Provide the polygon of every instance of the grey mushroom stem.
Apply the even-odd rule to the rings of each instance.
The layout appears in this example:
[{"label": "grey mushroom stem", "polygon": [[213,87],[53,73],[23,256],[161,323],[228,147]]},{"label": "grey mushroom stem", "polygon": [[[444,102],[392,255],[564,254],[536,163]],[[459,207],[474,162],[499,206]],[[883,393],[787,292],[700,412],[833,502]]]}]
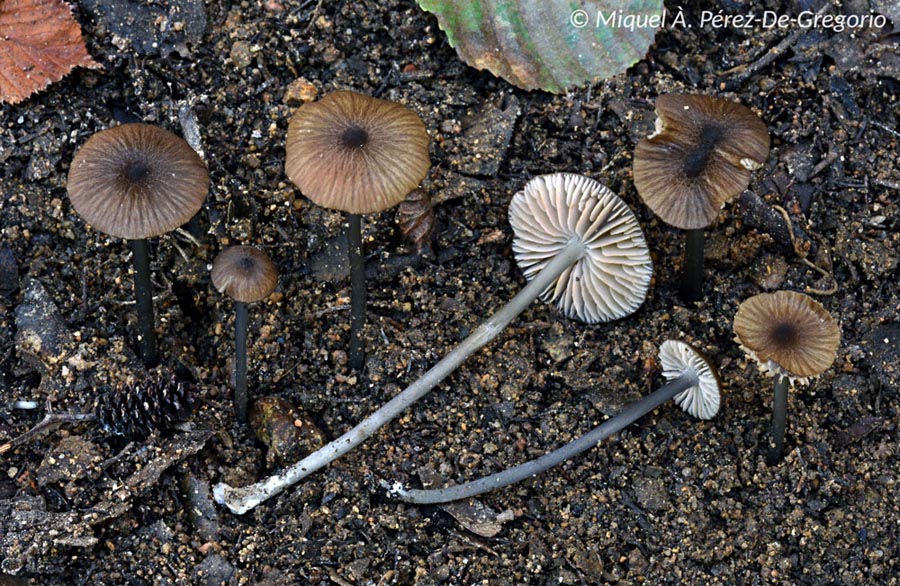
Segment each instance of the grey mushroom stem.
[{"label": "grey mushroom stem", "polygon": [[767,461],[769,465],[775,465],[781,458],[783,450],[786,423],[787,397],[789,382],[789,378],[780,375],[775,384],[773,406],[772,438],[773,444],[770,449],[767,456]]},{"label": "grey mushroom stem", "polygon": [[526,308],[568,268],[586,253],[586,245],[580,237],[575,237],[551,259],[545,267],[512,299],[420,378],[356,426],[314,453],[310,454],[284,471],[255,484],[238,488],[221,483],[214,487],[214,497],[217,502],[225,505],[235,514],[242,514],[332,462],[363,442],[435,387],[471,355],[492,340],[516,317]]},{"label": "grey mushroom stem", "polygon": [[594,447],[600,442],[621,430],[665,402],[699,382],[698,372],[691,368],[656,391],[640,400],[629,405],[620,412],[583,436],[558,449],[525,463],[479,479],[456,485],[435,489],[405,489],[398,483],[383,483],[390,496],[406,502],[417,504],[430,504],[443,503],[472,497],[513,484],[541,473],[561,463]]},{"label": "grey mushroom stem", "polygon": [[152,296],[152,287],[150,275],[149,244],[147,239],[129,240],[133,253],[133,262],[135,270],[134,285],[138,326],[138,341],[142,360],[147,368],[153,368],[159,364],[159,359],[155,327],[155,320]]}]

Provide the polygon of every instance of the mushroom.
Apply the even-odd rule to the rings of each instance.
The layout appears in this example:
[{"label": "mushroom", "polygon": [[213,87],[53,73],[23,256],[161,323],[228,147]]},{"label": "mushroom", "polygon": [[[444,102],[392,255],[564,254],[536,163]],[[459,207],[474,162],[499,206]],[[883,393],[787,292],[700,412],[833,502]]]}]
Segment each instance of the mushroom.
[{"label": "mushroom", "polygon": [[401,202],[424,179],[429,167],[429,138],[423,122],[415,113],[399,104],[347,91],[338,91],[298,108],[290,122],[287,134],[285,172],[304,195],[320,206],[345,212],[351,276],[351,325],[349,351],[350,368],[361,369],[364,361],[363,329],[365,324],[366,289],[360,215],[383,211]]},{"label": "mushroom", "polygon": [[93,134],[75,153],[68,175],[67,191],[75,212],[95,229],[106,234],[127,239],[132,249],[135,272],[134,283],[139,332],[138,338],[142,360],[148,368],[159,363],[150,277],[148,238],[164,234],[188,222],[201,207],[209,188],[208,173],[202,160],[184,140],[165,130],[151,125],[136,123],[119,126]]},{"label": "mushroom", "polygon": [[751,171],[761,168],[768,156],[769,138],[766,126],[751,110],[739,104],[710,96],[669,94],[658,97],[656,103],[656,132],[638,143],[634,153],[633,174],[635,187],[645,204],[665,223],[687,231],[681,293],[685,301],[699,301],[702,297],[704,230],[719,214],[721,208],[748,187]]},{"label": "mushroom", "polygon": [[819,303],[807,295],[789,291],[779,291],[754,296],[742,301],[734,318],[733,329],[740,347],[755,361],[764,373],[775,378],[773,409],[772,443],[767,458],[770,465],[777,463],[782,455],[785,434],[788,386],[794,383],[805,384],[828,369],[834,361],[840,341],[840,328],[825,308]]},{"label": "mushroom", "polygon": [[594,180],[580,175],[558,173],[534,178],[514,196],[508,211],[514,234],[513,251],[529,282],[518,294],[420,378],[352,429],[283,472],[251,486],[235,488],[223,483],[214,488],[215,499],[235,513],[241,514],[335,460],[361,443],[427,393],[451,373],[468,357],[496,337],[506,326],[538,297],[555,304],[568,316],[590,323],[622,318],[636,311],[645,299],[652,275],[652,266],[647,246],[639,224],[629,207],[611,191]]},{"label": "mushroom", "polygon": [[235,401],[237,418],[242,423],[247,421],[248,392],[247,387],[247,345],[248,313],[247,304],[261,301],[270,295],[277,285],[278,275],[277,271],[267,254],[262,250],[249,246],[232,246],[221,252],[214,260],[211,273],[212,284],[220,293],[224,292],[235,300]]},{"label": "mushroom", "polygon": [[680,341],[667,340],[659,348],[659,359],[663,368],[663,375],[669,382],[651,394],[625,408],[620,412],[586,434],[558,449],[533,460],[488,476],[461,484],[435,489],[406,489],[398,483],[384,485],[390,495],[402,501],[418,504],[436,504],[468,498],[510,485],[541,473],[571,458],[596,446],[602,441],[626,427],[668,400],[673,399],[683,410],[700,419],[711,419],[718,411],[720,403],[720,386],[716,370],[703,355],[689,345]]}]

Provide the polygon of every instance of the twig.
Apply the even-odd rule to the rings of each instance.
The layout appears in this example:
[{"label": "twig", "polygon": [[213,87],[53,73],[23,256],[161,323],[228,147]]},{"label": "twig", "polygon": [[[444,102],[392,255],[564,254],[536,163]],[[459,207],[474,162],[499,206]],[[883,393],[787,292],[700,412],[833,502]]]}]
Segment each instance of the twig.
[{"label": "twig", "polygon": [[[758,71],[770,64],[783,54],[798,41],[800,37],[807,33],[807,29],[803,28],[798,28],[786,37],[759,59],[749,64],[742,64],[734,67],[723,72],[722,75],[735,75],[735,80],[740,82],[745,80]],[[820,10],[816,12],[816,17],[829,13],[832,7],[832,2],[828,1]]]},{"label": "twig", "polygon": [[821,295],[825,296],[835,294],[838,290],[838,285],[836,280],[832,274],[807,259],[800,249],[793,232],[793,223],[787,211],[782,207],[778,205],[773,205],[772,208],[781,213],[788,227],[788,233],[791,239],[791,243],[795,253],[802,262],[828,278],[832,281],[832,287],[826,290],[817,289],[807,286],[805,292],[816,295]]},{"label": "twig", "polygon": [[175,230],[176,234],[184,238],[192,243],[195,247],[199,248],[203,248],[203,246],[190,232],[180,227]]},{"label": "twig", "polygon": [[18,446],[33,440],[43,434],[52,431],[61,425],[68,423],[78,423],[95,420],[96,416],[92,413],[50,413],[45,416],[43,420],[36,425],[31,429],[10,441],[4,444],[0,445],[0,455]]},{"label": "twig", "polygon": [[900,183],[879,179],[873,179],[872,182],[877,185],[888,188],[900,191]]},{"label": "twig", "polygon": [[900,138],[900,132],[876,120],[871,120],[871,123],[876,126],[899,138]]}]

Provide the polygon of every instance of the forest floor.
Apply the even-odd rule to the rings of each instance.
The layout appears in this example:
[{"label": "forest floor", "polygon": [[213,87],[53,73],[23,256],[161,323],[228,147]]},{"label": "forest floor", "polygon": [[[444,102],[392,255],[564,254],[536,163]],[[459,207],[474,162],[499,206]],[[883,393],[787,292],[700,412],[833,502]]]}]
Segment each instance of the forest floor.
[{"label": "forest floor", "polygon": [[[647,57],[617,77],[562,95],[523,91],[461,62],[432,17],[407,0],[177,2],[188,24],[165,34],[133,24],[165,13],[162,4],[88,0],[75,7],[89,50],[104,69],[77,71],[22,104],[0,108],[0,443],[27,431],[48,413],[88,413],[105,389],[172,373],[191,387],[197,407],[187,429],[133,441],[112,437],[94,424],[64,425],[0,456],[0,584],[812,584],[900,584],[900,318],[900,113],[900,12],[890,0],[846,0],[837,12],[880,10],[893,20],[882,30],[682,28],[661,29]],[[265,477],[281,466],[247,428],[235,423],[231,387],[234,305],[210,286],[211,259],[228,244],[251,244],[266,249],[282,274],[275,295],[250,307],[250,375],[252,396],[279,396],[333,440],[413,381],[525,284],[512,255],[507,205],[531,177],[560,170],[589,175],[610,187],[636,212],[652,252],[655,277],[642,309],[621,321],[585,326],[538,302],[423,400],[355,451],[241,517],[210,503],[207,490],[218,481],[242,487]],[[432,138],[432,170],[422,186],[435,203],[433,253],[420,258],[398,233],[394,211],[365,216],[364,235],[370,269],[366,368],[358,374],[347,369],[349,281],[339,254],[342,216],[307,201],[283,174],[284,138],[291,114],[303,99],[345,88],[403,103],[421,115]],[[184,229],[151,242],[162,366],[149,374],[136,356],[129,247],[90,228],[75,214],[65,192],[72,153],[92,134],[117,123],[138,120],[175,131],[198,128],[212,183],[204,208]],[[738,101],[755,110],[769,127],[773,150],[743,197],[727,205],[707,234],[707,280],[704,301],[685,305],[677,296],[684,234],[660,222],[642,203],[631,180],[631,156],[638,140],[652,132],[657,95],[696,91]],[[404,505],[387,497],[381,479],[419,486],[431,475],[455,484],[531,459],[571,440],[662,383],[656,348],[671,337],[695,344],[717,365],[724,385],[722,409],[713,420],[699,422],[668,403],[598,447],[536,478],[455,507]],[[834,367],[809,385],[790,392],[786,456],[776,466],[765,463],[773,385],[733,342],[732,317],[743,298],[774,289],[811,291],[841,324],[842,340]],[[707,3],[736,12],[796,14],[816,1],[686,2],[693,23]],[[786,209],[816,271],[793,249],[775,205]],[[138,16],[124,25],[108,16],[110,7],[129,4]]]}]

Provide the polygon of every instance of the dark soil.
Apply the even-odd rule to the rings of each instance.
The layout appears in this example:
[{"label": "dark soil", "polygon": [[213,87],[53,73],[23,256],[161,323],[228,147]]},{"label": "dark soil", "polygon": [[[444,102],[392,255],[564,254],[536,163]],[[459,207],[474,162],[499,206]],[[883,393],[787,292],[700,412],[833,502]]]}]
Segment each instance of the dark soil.
[{"label": "dark soil", "polygon": [[[75,7],[91,53],[105,69],[79,70],[21,105],[0,108],[0,441],[17,436],[53,412],[89,412],[104,389],[148,377],[136,354],[128,245],[92,230],[74,213],[66,194],[66,175],[74,150],[92,134],[119,122],[141,120],[185,134],[195,122],[211,175],[211,191],[202,211],[183,229],[151,243],[162,369],[193,385],[197,405],[190,429],[128,442],[91,424],[65,425],[0,456],[0,583],[71,584],[592,584],[609,582],[663,584],[900,584],[900,451],[898,373],[900,144],[898,28],[855,31],[699,27],[700,1],[685,8],[695,26],[662,30],[647,58],[616,78],[561,96],[524,92],[461,63],[434,21],[409,0],[181,2],[191,26],[173,27],[155,47],[145,39],[162,28],[118,27],[103,0]],[[425,399],[353,453],[242,517],[211,507],[205,492],[218,481],[245,486],[280,466],[250,432],[234,422],[231,388],[233,305],[210,287],[209,263],[226,244],[254,244],[269,252],[282,274],[276,294],[251,308],[251,385],[253,396],[274,395],[307,414],[329,439],[341,434],[419,376],[524,285],[511,253],[506,209],[513,194],[535,175],[559,170],[587,174],[610,186],[636,211],[653,252],[655,279],[643,308],[625,320],[591,326],[568,320],[539,302]],[[361,375],[347,370],[349,280],[322,258],[341,231],[342,216],[305,200],[283,174],[284,138],[290,115],[311,87],[320,95],[346,88],[402,102],[420,114],[432,137],[432,172],[422,187],[435,201],[434,251],[419,259],[399,235],[392,212],[365,217],[364,235],[370,266],[366,369]],[[742,200],[727,205],[708,234],[706,299],[694,306],[677,301],[683,234],[661,223],[640,201],[630,177],[634,144],[653,130],[655,96],[688,90],[714,94],[751,106],[771,129],[772,151]],[[421,486],[420,470],[433,470],[447,482],[461,482],[525,461],[569,441],[662,383],[655,349],[668,337],[695,343],[718,365],[725,388],[721,412],[711,421],[696,421],[667,404],[603,445],[539,477],[478,499],[501,517],[492,524],[465,525],[458,510],[397,504],[378,486],[382,478]],[[837,362],[825,375],[790,394],[786,456],[775,466],[765,464],[772,386],[735,344],[730,324],[740,300],[770,289],[811,290],[842,325]],[[816,1],[708,2],[733,13],[797,13]],[[799,238],[796,252],[774,204],[787,209]],[[833,12],[870,11],[867,0],[850,0]],[[748,67],[785,39],[788,47],[760,66]],[[35,330],[29,329],[23,308],[43,308]],[[871,1],[900,26],[893,1]],[[152,1],[138,5],[154,18],[167,11]],[[25,334],[47,334],[40,351]],[[36,401],[37,410],[15,408],[18,400]]]}]

